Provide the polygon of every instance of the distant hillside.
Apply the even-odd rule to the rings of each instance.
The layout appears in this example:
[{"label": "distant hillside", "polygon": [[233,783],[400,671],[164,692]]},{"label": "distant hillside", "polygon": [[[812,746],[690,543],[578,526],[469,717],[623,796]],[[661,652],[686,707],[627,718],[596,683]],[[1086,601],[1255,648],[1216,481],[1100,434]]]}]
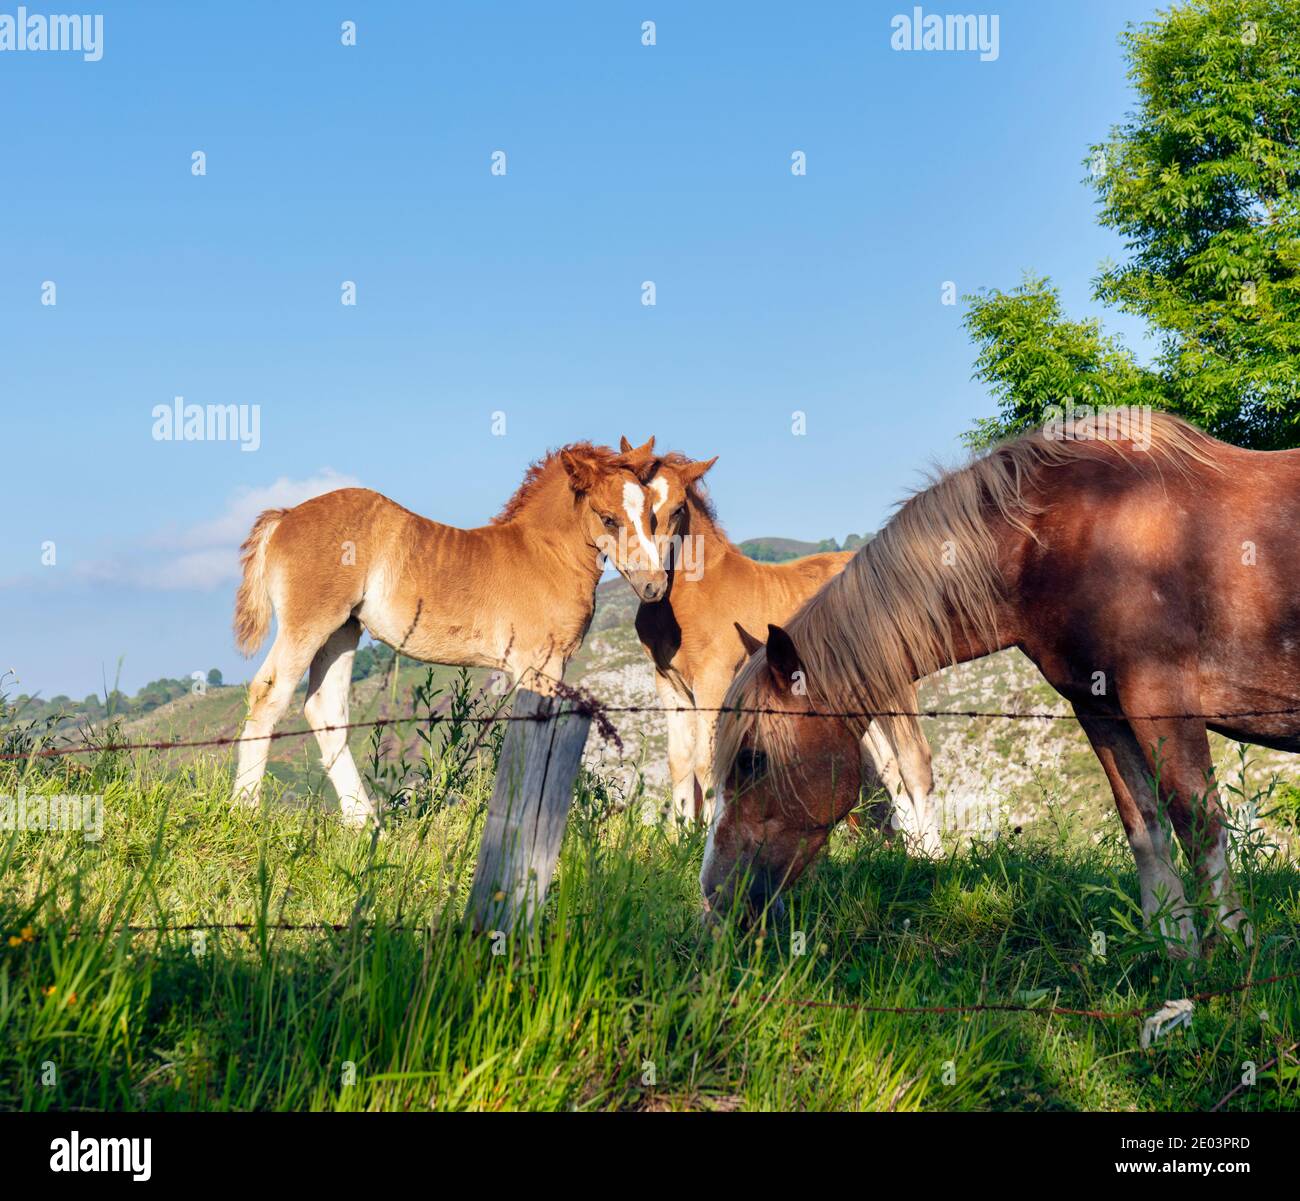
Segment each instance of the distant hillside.
[{"label": "distant hillside", "polygon": [[9,721],[29,722],[56,729],[87,723],[99,723],[115,717],[127,720],[141,717],[182,697],[222,686],[222,673],[215,667],[206,673],[196,673],[190,678],[160,678],[144,686],[132,697],[115,688],[102,697],[92,693],[79,702],[61,694],[50,698],[21,694],[5,700],[5,680],[0,677],[0,713]]},{"label": "distant hillside", "polygon": [[873,535],[868,533],[863,535],[850,534],[842,545],[832,538],[816,543],[777,537],[763,537],[746,540],[739,544],[741,550],[749,557],[757,561],[768,562],[781,562],[806,556],[811,554],[856,549],[867,542]]}]

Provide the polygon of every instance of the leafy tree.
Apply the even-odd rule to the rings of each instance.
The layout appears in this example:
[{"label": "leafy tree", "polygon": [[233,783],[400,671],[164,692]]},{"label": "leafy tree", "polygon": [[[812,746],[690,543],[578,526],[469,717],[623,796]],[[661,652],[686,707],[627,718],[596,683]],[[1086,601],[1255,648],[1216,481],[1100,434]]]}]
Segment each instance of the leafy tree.
[{"label": "leafy tree", "polygon": [[208,686],[213,687],[221,687],[223,684],[223,675],[219,668],[213,668],[208,671],[206,679]]},{"label": "leafy tree", "polygon": [[1148,371],[1093,321],[1070,322],[1061,315],[1056,291],[1046,279],[1028,279],[1018,290],[968,297],[967,326],[979,347],[975,375],[992,387],[1001,415],[978,423],[968,439],[978,445],[1038,421],[1045,407],[1068,398],[1078,403],[1140,402],[1176,411],[1231,442],[1265,448],[1300,445],[1300,81],[1300,5],[1294,0],[1190,0],[1121,36],[1138,100],[1136,111],[1087,156],[1103,224],[1123,234],[1130,256],[1125,263],[1103,265],[1094,289],[1098,300],[1145,319],[1159,340],[1159,353]]},{"label": "leafy tree", "polygon": [[1159,381],[1143,370],[1123,346],[1102,332],[1099,320],[1069,321],[1062,315],[1058,292],[1047,279],[1028,276],[1010,293],[994,291],[972,298],[964,322],[977,347],[976,375],[989,385],[1002,410],[997,417],[979,418],[966,440],[977,448],[1043,423],[1044,408],[1068,399],[1077,404],[1103,405],[1125,403],[1161,404]]}]

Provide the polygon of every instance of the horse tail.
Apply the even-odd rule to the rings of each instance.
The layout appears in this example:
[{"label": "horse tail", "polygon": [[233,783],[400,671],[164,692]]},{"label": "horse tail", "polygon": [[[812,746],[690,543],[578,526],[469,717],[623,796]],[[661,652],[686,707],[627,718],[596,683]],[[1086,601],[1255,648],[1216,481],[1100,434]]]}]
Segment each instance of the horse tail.
[{"label": "horse tail", "polygon": [[269,628],[272,614],[272,605],[266,569],[266,548],[269,540],[288,509],[267,509],[258,516],[241,548],[242,580],[236,596],[234,627],[237,647],[246,656],[253,654],[262,643]]}]

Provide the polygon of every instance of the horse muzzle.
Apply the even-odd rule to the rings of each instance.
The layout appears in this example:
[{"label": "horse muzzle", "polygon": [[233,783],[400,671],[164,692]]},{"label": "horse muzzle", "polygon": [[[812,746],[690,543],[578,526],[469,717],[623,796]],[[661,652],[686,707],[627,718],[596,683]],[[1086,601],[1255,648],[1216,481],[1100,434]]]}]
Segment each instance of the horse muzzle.
[{"label": "horse muzzle", "polygon": [[653,603],[663,599],[667,592],[667,574],[661,571],[631,571],[627,573],[627,579],[639,599],[648,603]]}]

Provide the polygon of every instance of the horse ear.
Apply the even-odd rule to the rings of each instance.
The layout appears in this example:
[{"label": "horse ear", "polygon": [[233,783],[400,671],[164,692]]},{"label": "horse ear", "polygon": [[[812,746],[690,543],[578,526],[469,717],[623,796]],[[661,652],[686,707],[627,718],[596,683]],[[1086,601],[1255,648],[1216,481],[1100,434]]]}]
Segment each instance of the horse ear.
[{"label": "horse ear", "polygon": [[657,466],[654,451],[655,438],[651,436],[649,440],[640,447],[632,448],[625,436],[620,440],[620,454],[615,461],[615,465],[628,469],[644,483],[653,473]]},{"label": "horse ear", "polygon": [[590,492],[596,484],[596,475],[593,465],[589,459],[580,456],[565,448],[560,451],[561,462],[569,477],[571,486],[576,493]]},{"label": "horse ear", "polygon": [[767,665],[775,683],[781,688],[788,689],[793,685],[795,674],[803,670],[796,647],[789,635],[783,628],[769,623],[766,650]]},{"label": "horse ear", "polygon": [[689,486],[695,483],[707,473],[717,461],[718,455],[706,461],[694,461],[687,464],[680,469],[680,474],[684,486]]},{"label": "horse ear", "polygon": [[752,635],[738,622],[733,623],[745,651],[746,656],[751,656],[764,645],[762,641]]}]

